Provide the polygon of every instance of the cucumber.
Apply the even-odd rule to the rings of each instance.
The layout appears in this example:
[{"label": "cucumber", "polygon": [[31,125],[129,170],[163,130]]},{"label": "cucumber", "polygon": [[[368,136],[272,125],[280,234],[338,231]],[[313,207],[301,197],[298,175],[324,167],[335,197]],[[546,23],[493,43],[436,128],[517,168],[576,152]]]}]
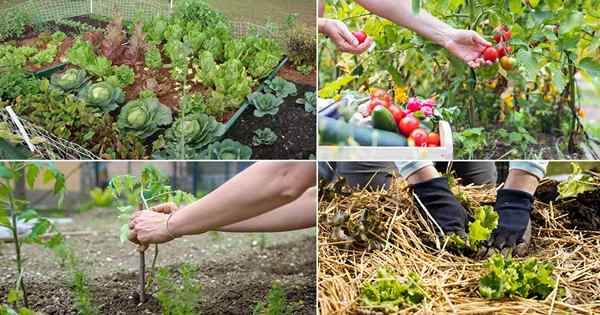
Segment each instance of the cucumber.
[{"label": "cucumber", "polygon": [[340,120],[338,120],[323,116],[319,116],[318,123],[319,141],[320,145],[337,145],[341,143],[348,143],[348,139],[352,139],[361,146],[407,146],[407,141],[405,137],[396,133],[365,127],[360,127],[352,125]]},{"label": "cucumber", "polygon": [[386,108],[382,106],[378,106],[373,110],[372,115],[373,127],[380,130],[384,130],[398,133],[399,131],[397,125],[391,112]]}]

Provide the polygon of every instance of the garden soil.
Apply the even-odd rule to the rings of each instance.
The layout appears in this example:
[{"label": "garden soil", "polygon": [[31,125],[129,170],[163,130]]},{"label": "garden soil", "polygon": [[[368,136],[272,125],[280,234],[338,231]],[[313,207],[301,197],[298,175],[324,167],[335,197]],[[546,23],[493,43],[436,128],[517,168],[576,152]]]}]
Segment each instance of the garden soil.
[{"label": "garden soil", "polygon": [[[158,266],[176,270],[184,261],[199,266],[198,280],[202,285],[199,310],[204,314],[249,314],[258,301],[263,301],[274,281],[279,281],[285,290],[289,304],[298,314],[314,314],[316,302],[316,267],[314,229],[267,236],[266,247],[262,248],[257,234],[237,234],[213,233],[181,239],[159,247]],[[67,237],[67,244],[73,248],[90,278],[90,284],[93,301],[101,314],[161,314],[160,303],[155,299],[156,288],[150,288],[144,304],[140,305],[137,293],[137,252],[131,244],[121,244],[118,238],[119,224],[114,220],[116,214],[107,210],[90,212],[74,217],[74,223],[61,227],[64,233],[89,231],[78,236]],[[27,245],[24,249],[24,256],[29,258],[25,265],[27,272],[25,279],[31,308],[43,314],[77,314],[71,292],[68,286],[68,277],[50,251]],[[0,244],[0,303],[5,302],[8,289],[14,285],[14,250],[11,244]],[[148,269],[153,252],[151,248],[146,255]]]},{"label": "garden soil", "polygon": [[[314,114],[306,112],[303,105],[295,103],[297,99],[303,97],[305,92],[314,91],[314,87],[296,84],[298,92],[296,96],[291,96],[286,98],[280,108],[278,113],[274,116],[255,117],[253,114],[254,108],[250,105],[243,113],[225,136],[225,138],[230,138],[252,147],[253,152],[252,159],[308,159],[311,155],[316,153],[316,133],[315,135],[316,117]],[[254,136],[254,130],[269,128],[277,134],[278,138],[276,142],[272,145],[266,146],[252,146],[252,140]]]}]

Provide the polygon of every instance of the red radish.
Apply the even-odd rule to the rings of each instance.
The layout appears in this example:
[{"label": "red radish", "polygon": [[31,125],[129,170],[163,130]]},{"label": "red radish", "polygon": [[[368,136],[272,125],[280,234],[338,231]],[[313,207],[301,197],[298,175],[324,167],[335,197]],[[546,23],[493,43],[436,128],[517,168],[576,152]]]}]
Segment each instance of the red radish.
[{"label": "red radish", "polygon": [[365,32],[361,31],[354,31],[356,32],[351,32],[358,41],[360,45],[361,44],[366,40],[367,36],[367,34]]},{"label": "red radish", "polygon": [[425,105],[419,110],[427,117],[432,116],[433,114],[433,108],[429,106],[425,106]]},{"label": "red radish", "polygon": [[421,101],[417,98],[409,98],[407,105],[407,110],[410,112],[415,112],[420,110],[423,105]]}]

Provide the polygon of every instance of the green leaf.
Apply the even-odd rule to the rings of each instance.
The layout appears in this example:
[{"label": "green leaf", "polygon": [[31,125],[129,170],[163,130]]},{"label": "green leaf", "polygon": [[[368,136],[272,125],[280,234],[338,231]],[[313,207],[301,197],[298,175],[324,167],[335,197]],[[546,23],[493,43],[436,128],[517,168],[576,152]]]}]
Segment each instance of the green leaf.
[{"label": "green leaf", "polygon": [[13,176],[13,172],[9,170],[6,166],[2,165],[0,165],[0,177],[7,179],[12,179],[14,175]]},{"label": "green leaf", "polygon": [[35,182],[36,179],[39,173],[39,166],[33,163],[28,163],[26,166],[26,182],[27,186],[31,189],[33,189]]},{"label": "green leaf", "polygon": [[421,1],[419,0],[412,0],[412,11],[413,15],[418,15],[420,13],[421,5]]},{"label": "green leaf", "polygon": [[596,61],[594,58],[590,57],[586,57],[580,61],[578,67],[583,70],[587,72],[590,76],[595,77],[600,77],[600,62]]},{"label": "green leaf", "polygon": [[346,86],[355,79],[358,77],[350,75],[346,75],[338,78],[335,81],[324,84],[322,88],[319,91],[319,96],[323,98],[332,98],[336,96],[339,90]]}]

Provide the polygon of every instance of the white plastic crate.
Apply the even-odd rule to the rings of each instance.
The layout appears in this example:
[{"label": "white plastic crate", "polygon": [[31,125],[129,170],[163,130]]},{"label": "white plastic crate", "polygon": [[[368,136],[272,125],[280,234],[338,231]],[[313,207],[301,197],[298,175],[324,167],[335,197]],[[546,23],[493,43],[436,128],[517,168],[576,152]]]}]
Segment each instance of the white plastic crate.
[{"label": "white plastic crate", "polygon": [[413,160],[434,160],[436,161],[453,159],[453,143],[452,132],[449,123],[445,121],[439,122],[440,140],[440,147],[387,147],[365,146],[330,146],[320,145],[318,148],[318,159],[329,161],[368,161]]}]

